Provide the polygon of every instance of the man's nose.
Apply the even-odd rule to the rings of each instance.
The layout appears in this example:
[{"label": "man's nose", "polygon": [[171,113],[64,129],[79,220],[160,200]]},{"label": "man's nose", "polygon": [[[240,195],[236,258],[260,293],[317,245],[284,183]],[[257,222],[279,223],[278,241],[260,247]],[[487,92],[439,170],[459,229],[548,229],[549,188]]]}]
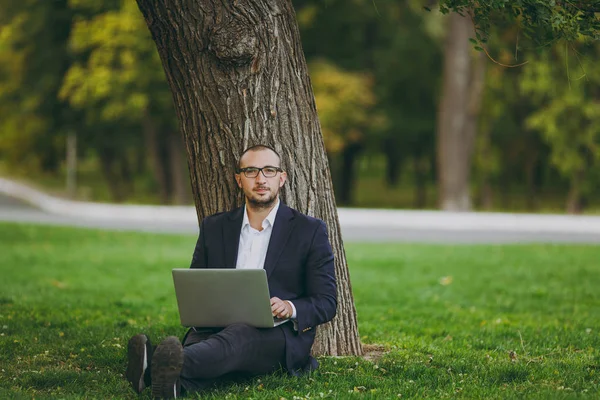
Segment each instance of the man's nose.
[{"label": "man's nose", "polygon": [[260,182],[261,183],[266,182],[266,177],[264,175],[263,171],[259,171],[255,179],[256,182]]}]

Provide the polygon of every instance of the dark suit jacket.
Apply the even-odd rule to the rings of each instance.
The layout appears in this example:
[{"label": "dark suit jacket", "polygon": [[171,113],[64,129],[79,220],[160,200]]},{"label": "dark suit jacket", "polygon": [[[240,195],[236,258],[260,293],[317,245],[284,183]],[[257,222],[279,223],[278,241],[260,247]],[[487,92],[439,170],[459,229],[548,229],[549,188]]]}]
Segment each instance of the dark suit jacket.
[{"label": "dark suit jacket", "polygon": [[[281,325],[286,338],[286,367],[289,372],[296,375],[303,371],[314,369],[319,365],[309,354],[315,337],[315,326],[329,321],[335,316],[337,304],[334,258],[324,222],[318,219],[307,216],[287,206],[281,202],[277,214],[271,235],[264,266],[267,276],[270,296],[292,301],[296,309],[298,330],[294,330],[293,323],[288,323]],[[243,218],[244,206],[233,211],[215,214],[204,219],[201,224],[200,233],[193,256],[191,268],[235,268]]]}]

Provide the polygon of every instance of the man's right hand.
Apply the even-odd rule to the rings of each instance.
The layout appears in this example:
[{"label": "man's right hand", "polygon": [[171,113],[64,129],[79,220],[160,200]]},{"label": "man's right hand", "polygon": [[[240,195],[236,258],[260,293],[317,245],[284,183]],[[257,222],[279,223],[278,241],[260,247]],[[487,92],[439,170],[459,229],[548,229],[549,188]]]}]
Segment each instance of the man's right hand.
[{"label": "man's right hand", "polygon": [[287,319],[292,317],[293,311],[291,305],[287,302],[282,300],[277,297],[270,298],[270,302],[273,316],[282,319]]}]

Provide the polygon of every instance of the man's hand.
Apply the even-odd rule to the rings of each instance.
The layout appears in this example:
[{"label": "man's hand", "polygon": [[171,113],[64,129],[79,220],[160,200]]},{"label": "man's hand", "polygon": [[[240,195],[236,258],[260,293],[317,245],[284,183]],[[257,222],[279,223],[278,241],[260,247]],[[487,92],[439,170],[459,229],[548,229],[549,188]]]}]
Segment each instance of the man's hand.
[{"label": "man's hand", "polygon": [[293,310],[291,306],[288,302],[282,300],[277,297],[270,298],[270,302],[273,316],[281,319],[285,319],[290,318],[293,314]]}]

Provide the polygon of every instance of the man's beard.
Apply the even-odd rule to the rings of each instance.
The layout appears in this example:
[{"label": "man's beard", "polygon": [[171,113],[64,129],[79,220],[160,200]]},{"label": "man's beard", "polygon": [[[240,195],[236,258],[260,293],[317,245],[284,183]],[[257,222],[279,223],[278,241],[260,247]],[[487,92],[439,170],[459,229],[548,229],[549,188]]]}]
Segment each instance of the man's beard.
[{"label": "man's beard", "polygon": [[246,196],[247,200],[251,204],[253,208],[260,209],[267,209],[272,207],[276,201],[278,192],[274,193],[268,192],[273,195],[268,197],[257,198],[253,196]]}]

